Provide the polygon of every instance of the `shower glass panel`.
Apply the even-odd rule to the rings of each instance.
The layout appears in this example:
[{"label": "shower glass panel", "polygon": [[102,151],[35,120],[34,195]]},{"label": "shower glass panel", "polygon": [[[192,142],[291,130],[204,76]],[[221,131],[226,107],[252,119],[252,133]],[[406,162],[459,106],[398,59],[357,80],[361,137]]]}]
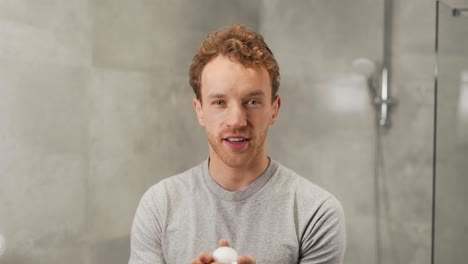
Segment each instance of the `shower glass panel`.
[{"label": "shower glass panel", "polygon": [[468,10],[468,6],[452,6],[439,1],[437,5],[437,60],[438,74],[436,84],[437,89],[436,98],[436,128],[435,179],[434,238],[433,263],[437,264],[450,263],[465,263],[468,258],[468,208],[465,204],[468,200],[468,193],[466,189],[468,185],[467,173],[468,169]]}]

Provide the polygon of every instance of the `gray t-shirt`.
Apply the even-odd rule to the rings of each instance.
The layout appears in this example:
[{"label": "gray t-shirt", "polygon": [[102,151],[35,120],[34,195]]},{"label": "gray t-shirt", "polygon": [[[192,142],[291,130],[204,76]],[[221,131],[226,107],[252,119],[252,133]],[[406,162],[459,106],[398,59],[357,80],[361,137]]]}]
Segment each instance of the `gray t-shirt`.
[{"label": "gray t-shirt", "polygon": [[258,264],[287,264],[291,263],[312,264],[337,264],[342,263],[345,250],[345,224],[343,210],[338,200],[329,193],[275,161],[271,161],[266,171],[258,179],[245,189],[235,192],[225,190],[213,180],[209,173],[207,159],[200,165],[178,175],[165,179],[153,186],[143,195],[134,218],[131,235],[131,252],[129,264],[188,264],[202,252],[212,252],[217,248],[219,239],[227,239],[232,247],[241,255],[252,255]]}]

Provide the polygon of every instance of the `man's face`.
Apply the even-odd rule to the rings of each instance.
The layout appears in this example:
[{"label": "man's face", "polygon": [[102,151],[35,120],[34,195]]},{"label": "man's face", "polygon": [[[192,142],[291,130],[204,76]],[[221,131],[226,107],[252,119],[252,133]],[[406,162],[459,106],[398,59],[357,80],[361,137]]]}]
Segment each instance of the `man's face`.
[{"label": "man's face", "polygon": [[274,123],[277,117],[280,105],[279,95],[272,101],[271,82],[267,71],[262,68],[248,68],[223,56],[218,56],[206,65],[201,76],[201,87],[202,103],[195,98],[193,102],[199,123],[205,127],[210,149],[210,157],[214,160],[220,160],[230,167],[245,168],[253,166],[266,157],[266,140],[268,127]]}]

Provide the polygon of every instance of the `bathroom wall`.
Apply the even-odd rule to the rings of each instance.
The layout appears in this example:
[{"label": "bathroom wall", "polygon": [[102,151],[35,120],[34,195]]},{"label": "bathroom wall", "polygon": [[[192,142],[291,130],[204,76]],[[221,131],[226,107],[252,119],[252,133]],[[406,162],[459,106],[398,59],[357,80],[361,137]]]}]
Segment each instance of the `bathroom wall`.
[{"label": "bathroom wall", "polygon": [[260,31],[269,43],[278,60],[282,74],[282,80],[279,93],[282,98],[283,106],[278,121],[270,132],[269,150],[274,158],[331,192],[340,200],[344,207],[347,224],[347,250],[344,263],[376,263],[375,207],[374,186],[374,150],[376,135],[374,127],[374,113],[365,77],[355,73],[351,66],[354,59],[360,57],[370,58],[377,63],[382,62],[383,20],[383,1],[368,0],[348,1],[331,0],[323,1],[297,1],[293,6],[289,2],[264,0],[260,12]]},{"label": "bathroom wall", "polygon": [[431,247],[432,180],[433,176],[432,166],[433,162],[434,98],[435,1],[419,0],[406,1],[402,0],[393,1],[391,56],[392,66],[391,86],[392,94],[398,101],[392,115],[393,127],[382,136],[383,163],[380,168],[380,172],[382,184],[380,189],[383,199],[382,215],[383,263],[394,264],[417,264],[430,263]]},{"label": "bathroom wall", "polygon": [[90,263],[124,263],[128,255],[129,229],[137,203],[144,191],[161,179],[183,171],[196,164],[207,157],[207,149],[203,131],[196,121],[192,108],[193,93],[188,83],[188,67],[196,49],[207,33],[222,26],[240,21],[256,28],[257,11],[255,3],[241,1],[222,3],[214,0],[196,1],[107,1],[95,1],[93,8],[94,21],[93,36],[93,68],[88,88],[90,116],[89,129],[89,161],[88,224],[91,243]]},{"label": "bathroom wall", "polygon": [[432,166],[433,148],[434,79],[435,1],[419,0],[405,1],[401,0],[393,1],[391,56],[391,95],[399,100],[391,116],[394,125],[388,130],[382,129],[377,150],[374,111],[370,105],[366,85],[362,77],[352,73],[351,66],[352,60],[358,57],[368,57],[381,65],[383,57],[383,1],[297,1],[294,5],[281,1],[264,0],[262,4],[260,30],[271,43],[282,68],[283,81],[280,90],[283,100],[282,116],[270,136],[270,149],[274,156],[303,175],[334,193],[343,203],[347,219],[348,245],[345,263],[377,263],[375,220],[375,180],[374,161],[378,159],[378,168],[382,243],[381,262],[391,264],[430,263],[431,247]]},{"label": "bathroom wall", "polygon": [[463,3],[451,3],[454,1],[441,2],[439,6],[438,62],[437,123],[436,164],[435,213],[434,256],[435,264],[448,263],[465,263],[468,256],[468,210],[466,203],[468,196],[466,189],[468,182],[466,175],[468,168],[468,60],[468,13],[461,16],[453,16],[452,8],[468,8],[468,0]]},{"label": "bathroom wall", "polygon": [[0,229],[6,237],[8,248],[6,255],[0,257],[0,262],[8,264],[19,263],[85,263],[87,220],[87,187],[88,176],[87,169],[88,137],[87,133],[88,113],[86,89],[89,80],[91,65],[91,49],[92,20],[90,2],[80,0],[39,2],[35,1],[15,1],[0,1],[0,180]]},{"label": "bathroom wall", "polygon": [[[346,263],[376,263],[374,175],[376,136],[373,111],[364,78],[352,72],[351,63],[355,57],[368,57],[381,64],[383,40],[383,0],[365,0],[347,1],[332,0],[287,2],[276,0],[251,1],[119,0],[49,0],[40,2],[17,0],[0,2],[0,203],[0,229],[9,241],[9,250],[0,263],[127,263],[129,228],[138,200],[147,188],[161,179],[184,170],[206,158],[207,150],[204,132],[197,124],[191,108],[192,92],[188,84],[187,71],[195,49],[209,31],[231,23],[243,23],[263,34],[279,61],[283,78],[280,93],[283,103],[279,119],[270,132],[269,152],[271,156],[335,194],[342,202],[347,216],[348,240]],[[396,0],[394,13],[392,95],[400,99],[393,116],[393,128],[382,135],[384,163],[380,166],[384,239],[383,250],[384,264],[428,263],[430,256],[430,215],[432,180],[433,53],[435,4],[432,0]]]},{"label": "bathroom wall", "polygon": [[214,0],[195,1],[175,0],[147,1],[103,0],[37,1],[0,1],[0,233],[4,234],[8,242],[8,252],[0,258],[0,263],[78,263],[83,264],[126,263],[128,259],[130,226],[138,201],[145,190],[161,179],[189,168],[207,157],[207,149],[203,130],[198,126],[191,106],[193,94],[188,84],[188,67],[196,49],[207,33],[222,26],[238,22],[257,28],[257,3],[248,1],[222,2]]}]

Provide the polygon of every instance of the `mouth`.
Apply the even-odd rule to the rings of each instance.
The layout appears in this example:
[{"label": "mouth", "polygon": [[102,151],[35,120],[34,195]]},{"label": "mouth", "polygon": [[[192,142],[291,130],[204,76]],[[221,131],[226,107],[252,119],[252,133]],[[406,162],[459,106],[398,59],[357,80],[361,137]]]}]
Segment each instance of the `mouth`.
[{"label": "mouth", "polygon": [[228,137],[223,139],[223,140],[230,149],[235,150],[241,150],[247,147],[250,139],[245,137],[241,137],[235,136],[237,137]]},{"label": "mouth", "polygon": [[225,138],[224,140],[235,143],[240,142],[248,141],[250,139],[246,138],[240,137],[233,138],[235,137],[231,137],[229,138]]}]

